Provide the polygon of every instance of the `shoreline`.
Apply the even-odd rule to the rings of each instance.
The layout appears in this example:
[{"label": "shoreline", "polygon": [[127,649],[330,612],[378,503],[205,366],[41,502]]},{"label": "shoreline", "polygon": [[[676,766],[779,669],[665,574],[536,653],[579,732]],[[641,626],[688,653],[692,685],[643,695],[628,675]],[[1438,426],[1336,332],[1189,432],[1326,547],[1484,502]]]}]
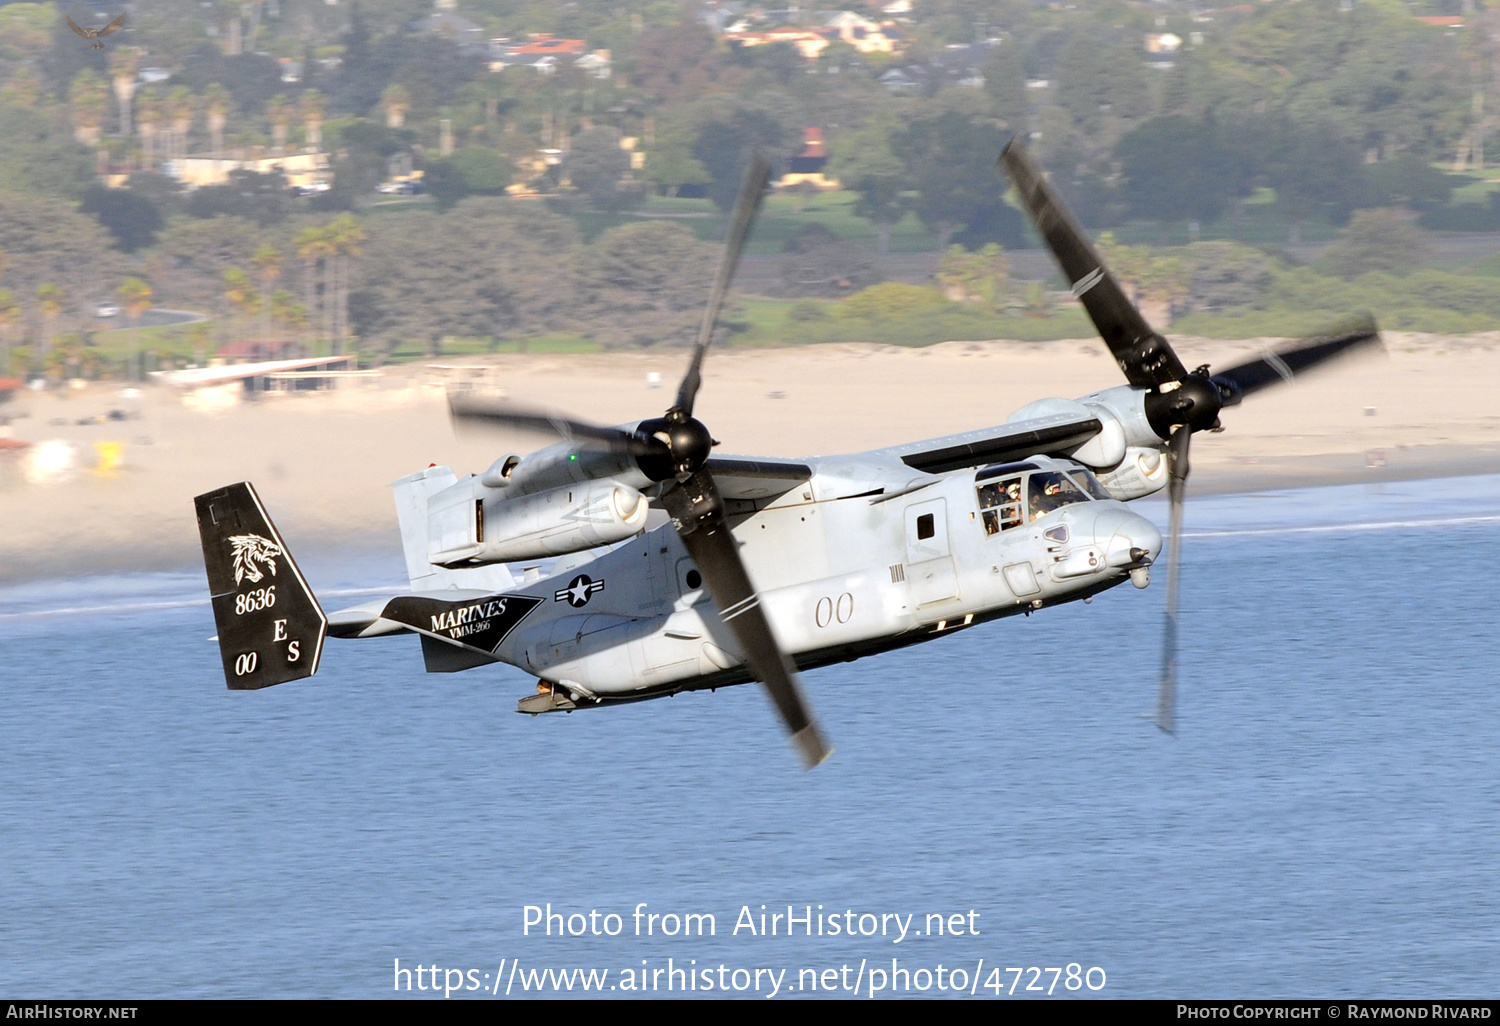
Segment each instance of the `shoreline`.
[{"label": "shoreline", "polygon": [[[1190,514],[1194,498],[1249,496],[1271,493],[1336,487],[1500,475],[1500,448],[1448,447],[1443,453],[1408,453],[1409,457],[1380,468],[1356,467],[1353,454],[1335,454],[1278,461],[1267,466],[1226,472],[1194,471],[1188,487],[1187,501]],[[143,545],[122,553],[79,551],[58,559],[55,554],[35,561],[17,560],[0,568],[0,589],[63,580],[132,574],[202,572],[201,554],[196,536],[173,544]],[[308,524],[297,528],[295,537],[282,523],[295,518],[296,512],[272,510],[278,526],[304,569],[309,565],[336,559],[385,559],[404,583],[400,541],[393,510],[389,530],[374,528],[360,533],[339,533]],[[319,595],[386,593],[384,589],[330,587],[318,590]],[[1165,489],[1136,502],[1166,501]]]},{"label": "shoreline", "polygon": [[[687,355],[681,349],[569,356],[516,354],[447,358],[394,367],[338,391],[281,395],[216,409],[161,387],[147,386],[133,399],[108,382],[54,395],[22,395],[0,408],[15,438],[54,445],[72,464],[43,482],[26,476],[24,450],[0,451],[0,583],[89,574],[184,568],[200,557],[191,496],[233,481],[252,480],[293,550],[387,543],[400,552],[389,482],[430,463],[449,464],[459,473],[480,472],[505,452],[527,453],[548,439],[507,433],[455,436],[446,411],[444,385],[463,380],[600,424],[656,415],[670,403]],[[859,451],[1003,423],[1014,410],[1045,396],[1078,396],[1122,383],[1120,373],[1097,338],[1043,343],[948,343],[922,348],[842,344],[776,349],[722,349],[709,354],[699,412],[727,453],[791,457]],[[1465,337],[1387,333],[1388,358],[1351,359],[1320,374],[1256,395],[1223,415],[1226,432],[1195,438],[1189,496],[1500,473],[1500,332]],[[1230,364],[1267,343],[1172,338],[1185,363]]]}]

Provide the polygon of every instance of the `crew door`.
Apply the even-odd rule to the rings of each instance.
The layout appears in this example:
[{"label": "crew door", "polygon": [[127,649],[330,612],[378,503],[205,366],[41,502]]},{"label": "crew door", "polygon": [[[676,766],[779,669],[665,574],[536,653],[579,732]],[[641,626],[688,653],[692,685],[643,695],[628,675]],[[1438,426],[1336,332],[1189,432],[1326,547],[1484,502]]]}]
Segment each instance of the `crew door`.
[{"label": "crew door", "polygon": [[946,500],[937,499],[908,506],[905,511],[905,521],[907,568],[906,575],[914,603],[918,606],[957,598],[959,594],[958,581],[949,541]]}]

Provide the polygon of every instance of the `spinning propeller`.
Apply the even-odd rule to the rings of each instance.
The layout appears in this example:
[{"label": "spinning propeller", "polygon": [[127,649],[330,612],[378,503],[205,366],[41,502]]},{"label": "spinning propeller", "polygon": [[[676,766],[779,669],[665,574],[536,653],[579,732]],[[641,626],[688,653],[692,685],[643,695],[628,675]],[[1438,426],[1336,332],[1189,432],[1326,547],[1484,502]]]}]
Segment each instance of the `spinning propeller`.
[{"label": "spinning propeller", "polygon": [[724,622],[736,637],[750,672],[765,685],[807,767],[815,766],[831,753],[804,701],[793,663],[777,643],[725,519],[725,503],[706,464],[715,441],[706,426],[692,415],[701,380],[701,367],[749,229],[767,185],[771,165],[757,154],[745,174],[732,216],[724,253],[703,317],[689,367],[680,384],[675,401],[662,417],[644,420],[632,430],[594,425],[509,404],[457,396],[449,397],[453,418],[558,434],[583,446],[634,456],[645,475],[663,484],[660,500],[704,580]]},{"label": "spinning propeller", "polygon": [[1189,373],[1163,336],[1152,329],[1119,287],[1082,230],[1014,137],[999,158],[1009,173],[1022,200],[1072,288],[1132,386],[1145,389],[1145,412],[1151,428],[1168,443],[1170,522],[1163,661],[1155,723],[1167,733],[1173,730],[1177,651],[1177,607],[1182,515],[1192,433],[1220,429],[1219,412],[1261,389],[1288,380],[1352,350],[1382,345],[1373,319],[1366,313],[1333,334],[1315,337],[1211,375],[1206,364]]}]

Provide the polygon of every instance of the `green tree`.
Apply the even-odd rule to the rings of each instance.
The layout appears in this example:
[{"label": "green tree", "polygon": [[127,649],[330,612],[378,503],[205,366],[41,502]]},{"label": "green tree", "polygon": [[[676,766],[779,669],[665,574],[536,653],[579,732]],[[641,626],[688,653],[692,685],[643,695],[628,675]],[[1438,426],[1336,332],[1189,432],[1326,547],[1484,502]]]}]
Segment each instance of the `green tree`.
[{"label": "green tree", "polygon": [[62,287],[53,282],[46,282],[38,286],[36,293],[38,309],[43,321],[43,336],[39,354],[45,367],[55,333],[57,321],[64,309],[66,294]]},{"label": "green tree", "polygon": [[1136,49],[1139,37],[1132,34],[1128,39],[1114,33],[1102,40],[1095,33],[1076,31],[1057,58],[1057,102],[1086,134],[1095,135],[1112,123],[1137,120],[1150,114],[1150,86],[1147,71]]},{"label": "green tree", "polygon": [[164,224],[161,212],[151,200],[128,189],[115,189],[96,184],[88,189],[79,208],[82,213],[91,215],[113,236],[116,247],[126,253],[153,245]]},{"label": "green tree", "polygon": [[703,186],[712,182],[712,176],[703,164],[694,154],[695,133],[691,126],[681,123],[672,123],[661,130],[646,151],[644,176],[663,193],[674,196],[682,186]]},{"label": "green tree", "polygon": [[1339,237],[1324,253],[1320,262],[1334,273],[1346,279],[1352,279],[1366,273],[1376,271],[1402,276],[1420,267],[1428,247],[1420,231],[1409,216],[1392,209],[1369,209],[1355,212],[1348,226],[1339,233]]},{"label": "green tree", "polygon": [[943,307],[945,300],[936,288],[899,282],[884,282],[865,289],[851,296],[842,303],[840,313],[845,317],[872,320],[887,320],[907,316],[917,311]]},{"label": "green tree", "polygon": [[579,259],[578,285],[588,309],[592,335],[611,346],[643,346],[661,343],[686,344],[695,338],[719,255],[716,247],[698,241],[688,229],[657,219],[614,228],[601,234]]},{"label": "green tree", "polygon": [[959,246],[950,247],[941,260],[937,280],[947,298],[953,301],[972,303],[994,310],[1002,308],[1010,267],[1009,261],[1000,246],[992,243],[975,252],[970,252]]},{"label": "green tree", "polygon": [[1221,141],[1217,126],[1211,122],[1199,122],[1173,115],[1147,120],[1121,138],[1115,152],[1125,179],[1125,195],[1134,216],[1162,222],[1193,219],[1205,222],[1216,220],[1241,188],[1245,176],[1234,153]]},{"label": "green tree", "polygon": [[[140,278],[131,276],[126,278],[117,291],[128,320],[133,327],[138,327],[142,316],[150,308],[153,292],[149,285]],[[138,377],[139,363],[137,348],[137,333],[128,331],[129,344],[128,377],[132,381]]]},{"label": "green tree", "polygon": [[73,79],[69,92],[71,115],[77,141],[85,146],[97,146],[108,105],[108,86],[103,77],[91,69],[85,68]]},{"label": "green tree", "polygon": [[348,299],[354,258],[364,255],[362,245],[369,236],[362,224],[350,214],[344,213],[334,218],[325,228],[330,258],[324,263],[331,276],[324,294],[332,294],[333,300],[335,353],[342,354],[345,350],[350,324],[348,309]]},{"label": "green tree", "polygon": [[271,339],[272,293],[281,272],[281,252],[273,245],[263,242],[253,253],[251,260],[255,275],[260,284],[261,306],[261,337],[267,340]]},{"label": "green tree", "polygon": [[794,144],[800,143],[800,129],[786,121],[782,113],[762,104],[739,101],[716,101],[705,107],[703,120],[693,148],[693,155],[709,172],[712,178],[707,190],[709,197],[721,211],[728,212],[736,200],[745,169],[749,165],[752,153],[759,152],[771,161],[773,168],[781,167]]},{"label": "green tree", "polygon": [[853,212],[870,221],[876,228],[880,253],[888,252],[891,231],[908,210],[905,193],[911,186],[906,165],[895,155],[891,140],[897,129],[893,121],[881,119],[863,129],[842,134],[835,139],[828,171],[843,187],[859,195]]},{"label": "green tree", "polygon": [[1000,46],[983,69],[985,91],[993,102],[996,115],[1011,132],[1024,133],[1029,129],[1029,102],[1027,96],[1025,62],[1018,43],[1009,39]]},{"label": "green tree", "polygon": [[661,104],[695,100],[711,90],[725,72],[727,63],[706,26],[696,19],[684,19],[677,24],[645,33],[632,47],[633,55],[624,69],[634,86]]},{"label": "green tree", "polygon": [[0,375],[11,373],[12,347],[15,329],[20,322],[21,308],[14,295],[9,289],[0,289]]},{"label": "green tree", "polygon": [[153,292],[150,286],[140,278],[132,276],[126,278],[117,290],[127,317],[131,324],[138,326],[141,316],[150,308]]},{"label": "green tree", "polygon": [[304,263],[305,306],[309,326],[313,327],[315,335],[320,338],[328,338],[328,297],[324,296],[320,314],[318,302],[319,295],[318,274],[321,263],[332,256],[332,246],[325,226],[308,226],[297,234],[295,241],[298,256]]},{"label": "green tree", "polygon": [[992,119],[957,109],[940,109],[912,121],[892,138],[893,149],[905,164],[909,180],[917,193],[913,207],[925,225],[938,236],[940,248],[945,251],[956,234],[965,229],[982,229],[978,243],[993,241],[1012,246],[1020,243],[1020,215],[1002,203],[1004,188],[994,164],[1006,141],[1006,136]]},{"label": "green tree", "polygon": [[242,318],[248,316],[258,303],[258,297],[255,291],[250,277],[241,267],[231,267],[223,273],[223,296],[228,302],[232,314]]},{"label": "green tree", "polygon": [[451,157],[428,162],[424,170],[423,182],[426,190],[434,199],[439,211],[446,211],[466,197],[473,195],[496,196],[503,194],[512,181],[512,167],[496,150],[481,146],[468,146],[460,149]]},{"label": "green tree", "polygon": [[444,336],[490,337],[495,340],[588,327],[574,280],[574,262],[579,246],[577,223],[540,205],[477,196],[465,201],[448,216],[422,212],[374,220],[365,255],[356,268],[349,299],[350,318],[361,342],[387,350],[405,341],[419,341],[429,352],[437,352]]},{"label": "green tree", "polygon": [[642,196],[638,190],[621,189],[622,184],[630,172],[630,154],[620,147],[621,133],[611,126],[599,126],[584,132],[575,137],[564,167],[574,187],[586,196],[593,208],[605,210],[619,209],[639,201]]}]

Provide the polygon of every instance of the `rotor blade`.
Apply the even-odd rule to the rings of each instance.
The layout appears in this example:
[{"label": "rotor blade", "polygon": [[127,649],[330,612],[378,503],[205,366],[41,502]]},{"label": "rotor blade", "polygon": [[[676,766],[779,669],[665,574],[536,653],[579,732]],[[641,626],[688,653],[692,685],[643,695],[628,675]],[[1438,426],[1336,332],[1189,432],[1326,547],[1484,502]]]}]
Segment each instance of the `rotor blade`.
[{"label": "rotor blade", "polygon": [[1189,470],[1189,451],[1192,429],[1187,425],[1181,425],[1174,432],[1168,445],[1170,519],[1168,568],[1166,587],[1166,609],[1162,674],[1159,686],[1156,721],[1158,727],[1169,734],[1174,731],[1174,718],[1177,651],[1177,613],[1182,521],[1185,485]]},{"label": "rotor blade", "polygon": [[1188,373],[1164,337],[1154,331],[1124,294],[1083,231],[1013,136],[999,158],[1009,173],[1037,229],[1049,246],[1075,297],[1079,299],[1132,386],[1150,387],[1182,379]]},{"label": "rotor blade", "polygon": [[1214,379],[1229,379],[1243,395],[1247,395],[1271,385],[1290,380],[1332,359],[1364,347],[1384,347],[1377,326],[1372,316],[1367,313],[1340,330],[1305,340],[1289,348],[1268,352],[1262,356],[1213,375]]},{"label": "rotor blade", "polygon": [[711,474],[701,469],[663,493],[662,502],[700,572],[725,624],[732,630],[742,650],[748,670],[764,684],[787,727],[807,769],[824,761],[831,753],[807,707],[792,662],[779,646],[738,552],[738,545],[724,518],[724,503]]},{"label": "rotor blade", "polygon": [[625,431],[619,428],[596,425],[564,417],[558,414],[494,399],[454,394],[449,397],[450,412],[455,422],[480,423],[554,435],[575,443],[581,447],[635,455],[660,455],[668,450],[660,440]]},{"label": "rotor blade", "polygon": [[764,193],[770,172],[770,163],[757,151],[746,171],[732,215],[724,252],[700,328],[690,365],[680,385],[675,407],[690,417],[701,381],[701,364],[742,251],[743,245]]}]

